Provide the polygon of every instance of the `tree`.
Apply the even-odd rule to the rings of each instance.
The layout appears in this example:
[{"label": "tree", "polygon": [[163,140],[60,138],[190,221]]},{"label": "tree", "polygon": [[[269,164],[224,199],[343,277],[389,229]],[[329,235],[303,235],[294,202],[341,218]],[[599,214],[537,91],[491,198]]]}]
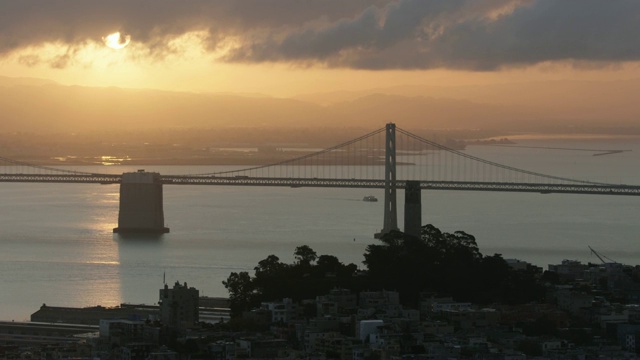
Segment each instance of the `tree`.
[{"label": "tree", "polygon": [[320,255],[317,261],[317,266],[322,270],[336,272],[340,269],[343,265],[339,260],[337,257],[330,255]]},{"label": "tree", "polygon": [[222,282],[229,293],[230,307],[232,315],[236,316],[242,314],[242,312],[249,309],[252,304],[255,289],[250,276],[247,272],[232,272],[227,279],[228,280]]},{"label": "tree", "polygon": [[[317,260],[314,270],[317,274],[317,276],[327,276],[329,273],[338,278],[349,279],[354,276],[357,271],[357,267],[355,264],[351,264],[345,265],[339,261],[337,257],[330,255],[320,255]],[[336,284],[336,286],[344,286],[344,282],[340,284]]]},{"label": "tree", "polygon": [[313,250],[307,245],[303,245],[296,248],[294,252],[295,259],[297,260],[298,264],[305,265],[309,265],[317,259],[317,253]]},{"label": "tree", "polygon": [[257,277],[269,275],[273,275],[281,271],[286,265],[280,262],[278,257],[272,254],[263,260],[262,259],[254,269]]},{"label": "tree", "polygon": [[258,301],[275,300],[281,295],[280,297],[285,297],[289,284],[286,282],[289,265],[280,262],[279,258],[275,255],[269,255],[268,257],[260,261],[254,269],[255,271],[255,276],[253,282],[254,287]]},{"label": "tree", "polygon": [[[367,247],[364,262],[368,269],[369,284],[376,284],[378,288],[398,291],[404,304],[417,305],[422,291],[431,291],[451,295],[456,299],[481,303],[488,303],[496,301],[512,303],[519,303],[534,300],[539,296],[534,273],[517,272],[510,268],[500,255],[496,255],[484,257],[480,252],[474,236],[462,231],[458,231],[451,233],[443,232],[431,224],[422,227],[420,238],[405,236],[400,232],[391,232],[382,238],[382,244],[372,244]],[[516,297],[514,289],[518,289]]]}]

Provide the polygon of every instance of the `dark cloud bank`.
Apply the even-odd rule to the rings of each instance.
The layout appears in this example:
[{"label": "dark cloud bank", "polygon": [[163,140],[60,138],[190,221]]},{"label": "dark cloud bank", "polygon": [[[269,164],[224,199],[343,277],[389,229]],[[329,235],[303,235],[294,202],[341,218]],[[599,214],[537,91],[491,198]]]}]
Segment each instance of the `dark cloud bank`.
[{"label": "dark cloud bank", "polygon": [[547,61],[565,60],[598,64],[640,60],[640,1],[636,0],[375,0],[53,0],[0,0],[0,57],[27,46],[56,41],[69,45],[70,51],[88,41],[98,41],[106,34],[119,30],[130,34],[133,40],[146,46],[152,55],[163,56],[167,40],[190,31],[208,31],[207,46],[213,50],[230,39],[234,39],[234,47],[221,59],[230,62],[282,62],[368,69],[415,69],[446,68],[491,70],[507,66],[525,66]]}]

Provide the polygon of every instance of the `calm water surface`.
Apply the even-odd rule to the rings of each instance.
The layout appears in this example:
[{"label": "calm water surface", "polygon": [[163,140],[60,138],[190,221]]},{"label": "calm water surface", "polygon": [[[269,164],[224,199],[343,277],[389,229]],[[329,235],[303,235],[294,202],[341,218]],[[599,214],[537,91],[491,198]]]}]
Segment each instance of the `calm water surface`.
[{"label": "calm water surface", "polygon": [[[377,242],[371,237],[382,225],[382,203],[368,203],[361,200],[364,195],[383,197],[383,190],[190,186],[165,186],[165,219],[172,232],[155,239],[128,239],[113,234],[111,229],[117,225],[119,189],[116,185],[39,184],[0,183],[0,319],[26,320],[43,303],[55,306],[112,306],[123,302],[155,304],[165,276],[167,282],[186,281],[207,296],[227,296],[221,282],[233,271],[251,271],[258,262],[272,253],[291,263],[296,245],[308,244],[319,254],[333,254],[343,262],[361,266],[366,245]],[[506,258],[519,258],[543,267],[567,259],[598,262],[589,252],[588,245],[617,261],[629,264],[640,264],[640,198],[615,196],[423,191],[423,223],[431,223],[445,231],[463,230],[474,235],[483,254],[501,253]],[[467,151],[473,155],[530,170],[556,175],[617,183],[640,184],[639,141],[527,140],[518,145],[606,149],[630,149],[634,151],[604,156],[593,156],[589,152],[479,146],[471,146]],[[166,174],[200,173],[209,171],[212,167],[157,166],[144,168]],[[402,224],[403,192],[398,192],[399,223]],[[111,167],[114,174],[135,169],[125,167]]]}]

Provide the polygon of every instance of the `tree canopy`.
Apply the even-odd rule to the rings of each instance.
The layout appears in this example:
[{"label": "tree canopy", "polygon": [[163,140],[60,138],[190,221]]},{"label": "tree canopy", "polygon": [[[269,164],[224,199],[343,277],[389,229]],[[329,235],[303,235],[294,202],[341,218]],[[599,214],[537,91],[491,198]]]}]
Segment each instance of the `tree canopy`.
[{"label": "tree canopy", "polygon": [[451,233],[443,232],[432,225],[424,225],[419,238],[408,236],[398,231],[387,234],[381,239],[381,243],[367,246],[364,256],[367,270],[362,276],[356,276],[357,266],[353,264],[344,265],[333,255],[319,255],[307,245],[298,246],[294,252],[295,263],[283,264],[277,256],[271,255],[259,262],[252,278],[247,272],[233,273],[223,283],[228,290],[233,314],[237,315],[263,302],[291,298],[295,300],[309,299],[328,293],[332,288],[339,287],[354,291],[383,289],[399,291],[402,304],[417,307],[422,292],[430,292],[453,296],[457,300],[483,304],[495,302],[508,303],[519,303],[538,300],[542,291],[534,273],[511,269],[501,255],[483,256],[473,236],[461,230]]},{"label": "tree canopy", "polygon": [[254,269],[256,274],[252,277],[246,272],[232,273],[223,284],[229,292],[232,314],[237,315],[243,311],[259,306],[261,302],[279,300],[283,298],[291,298],[295,300],[309,299],[327,293],[334,287],[349,288],[353,286],[354,275],[358,267],[354,264],[343,265],[336,256],[324,255],[317,256],[316,252],[307,245],[296,247],[294,254],[296,262],[292,264],[282,263],[277,256],[271,255],[260,261]]},{"label": "tree canopy", "polygon": [[474,236],[462,231],[451,233],[442,232],[432,225],[424,225],[421,230],[420,238],[407,236],[400,232],[391,232],[382,238],[382,244],[369,245],[364,254],[368,277],[372,283],[379,283],[381,288],[400,291],[401,299],[405,304],[417,305],[421,292],[433,292],[450,295],[459,300],[480,303],[500,302],[515,303],[533,300],[540,292],[533,274],[513,270],[499,254],[484,257],[480,252]]}]

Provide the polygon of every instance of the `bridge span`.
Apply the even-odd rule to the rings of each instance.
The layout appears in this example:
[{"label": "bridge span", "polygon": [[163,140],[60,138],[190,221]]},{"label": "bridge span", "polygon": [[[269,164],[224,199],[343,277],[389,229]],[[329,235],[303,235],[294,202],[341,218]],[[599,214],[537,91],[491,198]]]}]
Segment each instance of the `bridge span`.
[{"label": "bridge span", "polygon": [[[640,186],[620,185],[590,184],[516,183],[505,182],[501,183],[491,182],[441,181],[425,181],[419,181],[420,188],[424,190],[477,191],[527,192],[549,194],[554,193],[607,195],[623,195],[640,196]],[[180,185],[210,185],[233,186],[269,186],[290,187],[294,188],[303,187],[342,188],[361,188],[384,189],[386,185],[384,180],[358,179],[323,179],[319,178],[307,179],[286,178],[218,177],[196,177],[174,176],[162,176],[163,184]],[[393,186],[397,189],[406,189],[408,180],[396,180]]]},{"label": "bridge span", "polygon": [[[549,194],[556,193],[575,194],[611,195],[640,196],[640,186],[636,185],[598,184],[572,184],[538,183],[488,182],[456,181],[436,181],[424,180],[419,182],[421,190],[478,191],[518,192]],[[162,185],[195,185],[285,187],[297,188],[304,187],[333,188],[360,188],[385,189],[385,181],[372,179],[288,178],[280,178],[237,176],[226,177],[222,176],[200,176],[166,175],[160,174]],[[97,184],[121,184],[123,175],[93,174],[0,174],[0,182],[41,183],[74,183]],[[406,189],[407,180],[395,180],[395,189]]]},{"label": "bridge span", "polygon": [[[400,129],[401,137],[397,138],[395,124],[387,124],[386,127],[333,147],[272,164],[255,166],[243,169],[221,171],[203,174],[167,175],[142,171],[120,174],[93,173],[32,164],[0,157],[0,182],[98,184],[120,184],[120,209],[117,232],[169,232],[164,225],[162,190],[163,185],[189,185],[230,186],[356,188],[384,189],[384,226],[380,235],[397,229],[396,189],[404,189],[407,201],[411,193],[411,208],[405,203],[405,232],[409,221],[413,232],[419,231],[420,215],[420,190],[523,192],[547,194],[576,194],[640,196],[640,185],[612,184],[552,175],[521,169],[472,156],[460,150],[447,147]],[[407,216],[415,218],[407,220]]]}]

